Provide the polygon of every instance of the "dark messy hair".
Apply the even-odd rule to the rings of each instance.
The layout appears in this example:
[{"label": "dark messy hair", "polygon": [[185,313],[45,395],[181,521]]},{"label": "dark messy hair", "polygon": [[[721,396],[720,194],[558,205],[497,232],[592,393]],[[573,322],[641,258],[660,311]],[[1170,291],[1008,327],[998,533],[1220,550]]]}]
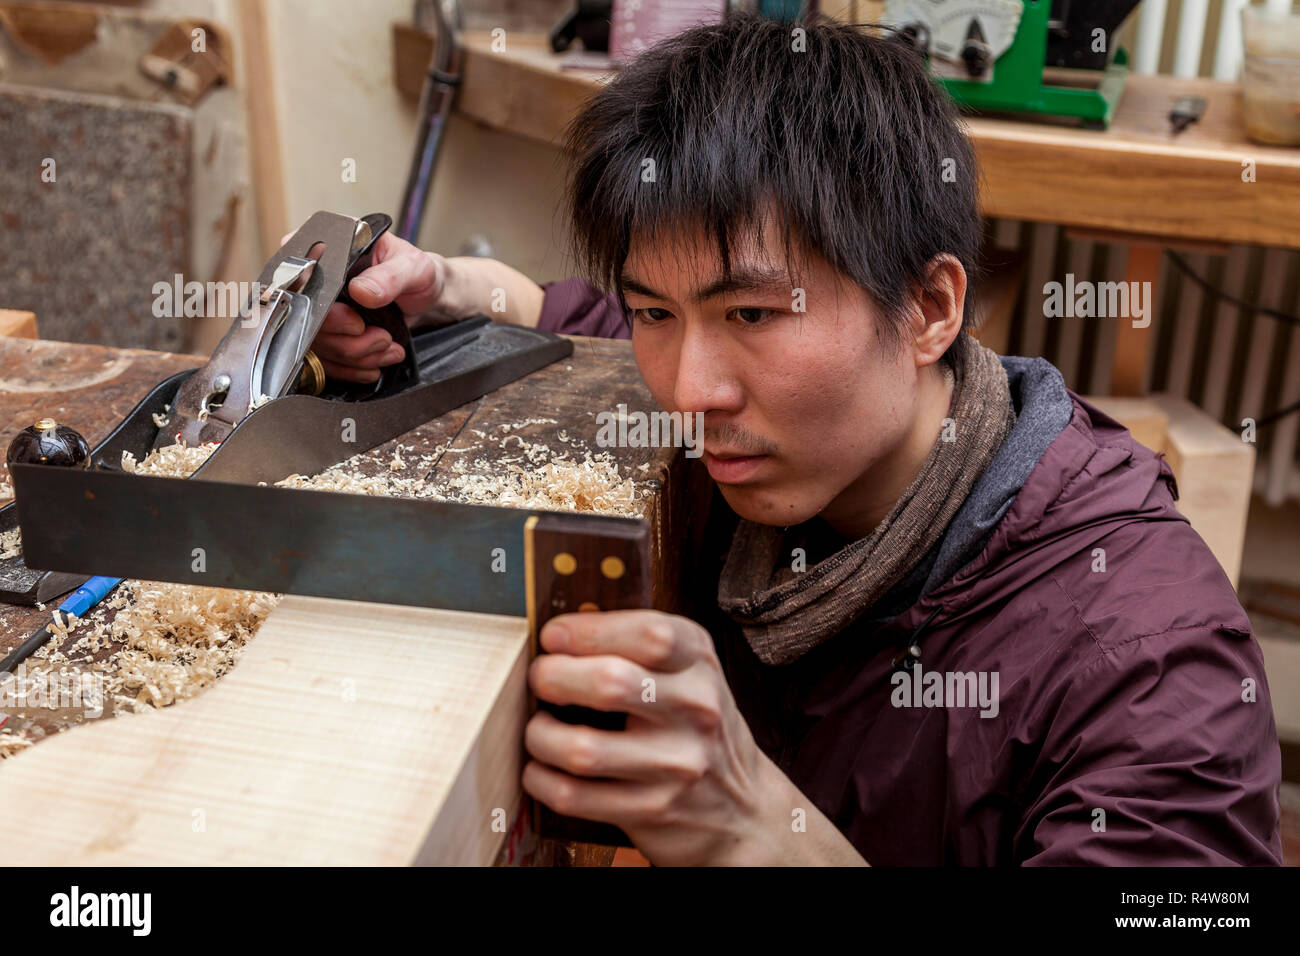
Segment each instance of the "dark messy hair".
[{"label": "dark messy hair", "polygon": [[[567,145],[572,155],[566,194],[576,262],[594,282],[617,293],[626,312],[621,276],[634,236],[678,245],[689,234],[714,242],[727,279],[732,271],[731,253],[740,237],[761,241],[765,215],[775,212],[791,276],[799,275],[795,246],[817,254],[870,295],[883,312],[883,337],[895,346],[901,341],[912,298],[925,284],[925,266],[939,252],[951,253],[968,273],[968,288],[962,327],[971,329],[974,282],[982,229],[977,203],[977,166],[952,101],[930,76],[919,55],[899,40],[819,17],[795,25],[751,14],[733,14],[719,24],[697,27],[657,44],[624,68],[588,102],[567,128]],[[796,26],[806,31],[806,51],[796,52]]]}]

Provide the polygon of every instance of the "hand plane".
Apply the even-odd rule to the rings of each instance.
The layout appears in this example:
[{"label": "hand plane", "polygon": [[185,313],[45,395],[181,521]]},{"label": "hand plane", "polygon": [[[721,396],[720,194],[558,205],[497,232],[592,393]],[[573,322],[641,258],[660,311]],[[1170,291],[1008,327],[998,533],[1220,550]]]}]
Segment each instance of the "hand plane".
[{"label": "hand plane", "polygon": [[357,219],[321,211],[309,219],[266,264],[253,287],[252,299],[214,351],[208,363],[187,379],[178,391],[169,429],[157,437],[155,448],[179,440],[191,445],[223,440],[261,403],[294,392],[322,395],[328,384],[323,368],[309,348],[333,303],[341,300],[356,309],[368,325],[381,325],[405,351],[403,362],[384,368],[374,388],[343,390],[342,394],[357,400],[396,393],[420,378],[410,332],[401,312],[393,304],[375,311],[358,306],[347,293],[348,282],[372,263],[374,244],[391,223],[389,216],[377,214]]}]

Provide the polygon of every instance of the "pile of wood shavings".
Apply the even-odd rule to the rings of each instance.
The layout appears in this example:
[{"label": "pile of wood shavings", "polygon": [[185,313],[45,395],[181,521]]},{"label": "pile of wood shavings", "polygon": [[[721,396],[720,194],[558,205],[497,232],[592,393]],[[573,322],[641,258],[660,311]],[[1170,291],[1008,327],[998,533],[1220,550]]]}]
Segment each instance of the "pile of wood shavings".
[{"label": "pile of wood shavings", "polygon": [[528,425],[556,423],[548,418],[498,426],[491,433],[471,430],[484,444],[495,444],[502,454],[481,459],[474,470],[463,459],[455,460],[441,476],[425,477],[441,454],[462,454],[481,450],[476,447],[449,449],[440,446],[435,453],[402,458],[415,448],[396,444],[386,470],[373,475],[360,470],[366,454],[355,456],[314,476],[293,475],[279,482],[278,486],[394,497],[421,498],[529,509],[584,512],[617,516],[640,516],[638,501],[641,496],[633,479],[623,477],[611,453],[594,454],[562,434],[560,439],[573,448],[557,455],[549,445],[528,441],[513,431]]},{"label": "pile of wood shavings", "polygon": [[30,747],[33,741],[23,731],[10,730],[0,727],[0,760],[5,759]]},{"label": "pile of wood shavings", "polygon": [[118,612],[107,628],[101,619],[71,650],[92,652],[111,641],[125,645],[110,656],[111,671],[105,674],[106,696],[117,705],[128,704],[136,711],[165,706],[193,696],[219,678],[236,663],[244,646],[278,602],[277,594],[130,580],[120,586],[107,603]]},{"label": "pile of wood shavings", "polygon": [[0,533],[0,560],[19,556],[22,552],[21,547],[21,531],[18,527],[6,532]]},{"label": "pile of wood shavings", "polygon": [[597,457],[587,456],[583,461],[555,460],[526,470],[516,464],[510,464],[507,474],[472,473],[458,460],[451,468],[443,489],[435,493],[435,497],[467,503],[491,503],[516,508],[584,512],[620,516],[639,516],[637,487],[632,480],[622,478],[611,454],[605,453]]},{"label": "pile of wood shavings", "polygon": [[489,432],[471,430],[484,443],[496,444],[502,454],[489,459],[492,469],[506,468],[505,474],[484,470],[484,460],[474,469],[463,460],[455,461],[432,496],[465,503],[488,503],[517,508],[585,512],[617,516],[641,516],[639,500],[646,492],[639,492],[634,480],[622,476],[611,452],[592,453],[582,442],[570,438],[564,430],[557,433],[558,439],[571,447],[557,456],[549,445],[529,441],[514,431],[529,425],[557,423],[551,419],[532,419],[519,423],[501,425]]},{"label": "pile of wood shavings", "polygon": [[[462,461],[456,461],[442,478],[431,479],[388,473],[369,475],[355,469],[356,458],[314,476],[293,475],[276,484],[286,487],[394,497],[421,498],[539,510],[576,511],[619,516],[640,516],[636,483],[622,477],[612,457],[607,453],[579,461],[557,459],[526,470],[512,463],[505,474],[471,472]],[[413,465],[425,464],[424,459],[414,459]]]},{"label": "pile of wood shavings", "polygon": [[129,451],[122,451],[121,466],[125,472],[139,475],[173,477],[187,477],[206,461],[218,446],[215,442],[192,447],[180,443],[153,450],[143,461],[138,462]]},{"label": "pile of wood shavings", "polygon": [[[282,487],[378,496],[410,498],[429,497],[429,484],[421,475],[436,462],[436,455],[426,455],[412,458],[409,462],[400,457],[404,446],[397,444],[387,469],[374,474],[368,474],[361,469],[363,462],[374,461],[373,453],[362,453],[312,476],[291,475],[277,482],[277,486]],[[404,471],[417,472],[411,475],[398,474]]]}]

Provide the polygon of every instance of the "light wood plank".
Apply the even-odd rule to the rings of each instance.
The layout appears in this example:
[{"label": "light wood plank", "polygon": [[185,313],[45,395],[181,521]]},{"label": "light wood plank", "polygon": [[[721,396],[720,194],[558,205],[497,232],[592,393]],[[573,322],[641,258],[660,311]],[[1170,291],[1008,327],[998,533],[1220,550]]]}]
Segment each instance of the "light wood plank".
[{"label": "light wood plank", "polygon": [[1250,262],[1250,248],[1238,245],[1232,247],[1227,256],[1220,283],[1225,296],[1219,300],[1215,310],[1214,324],[1209,349],[1209,360],[1204,379],[1204,393],[1200,406],[1215,419],[1222,419],[1225,414],[1229,383],[1231,379],[1234,348],[1243,311],[1227,297],[1243,299],[1246,277]]},{"label": "light wood plank", "polygon": [[0,770],[0,805],[9,821],[22,821],[21,838],[0,842],[0,861],[7,865],[161,864],[396,865],[413,863],[490,864],[506,835],[493,827],[493,810],[501,808],[508,823],[520,801],[521,745],[526,709],[527,623],[518,618],[288,596],[268,618],[235,669],[203,695],[165,710],[80,727],[11,758]]},{"label": "light wood plank", "polygon": [[1025,267],[1024,256],[1017,251],[986,247],[981,254],[981,263],[988,271],[977,291],[975,325],[973,335],[986,347],[1000,354],[1007,354],[1011,330],[1024,281]]},{"label": "light wood plank", "polygon": [[38,333],[35,313],[28,311],[8,310],[0,309],[0,336],[4,336],[33,339],[38,338]]},{"label": "light wood plank", "polygon": [[1256,638],[1263,653],[1278,734],[1283,740],[1300,741],[1300,695],[1295,690],[1300,687],[1300,643],[1281,637],[1274,637],[1257,633]]},{"label": "light wood plank", "polygon": [[1167,394],[1157,394],[1149,397],[1170,418],[1164,455],[1176,477],[1180,494],[1177,506],[1214,553],[1235,587],[1239,580],[1255,460],[1255,447],[1185,399]]},{"label": "light wood plank", "polygon": [[[1083,389],[1078,372],[1084,332],[1085,319],[1079,315],[1060,317],[1060,337],[1058,342],[1056,363],[1065,380],[1067,387],[1074,389]],[[1068,271],[1077,278],[1090,276],[1092,272],[1092,259],[1094,251],[1094,242],[1090,239],[1070,236]]]},{"label": "light wood plank", "polygon": [[274,50],[270,41],[269,12],[259,0],[238,0],[239,31],[242,38],[241,77],[246,104],[259,236],[263,255],[253,257],[259,260],[269,256],[280,247],[280,238],[290,230],[280,135],[279,111],[273,70]]},{"label": "light wood plank", "polygon": [[1255,457],[1255,448],[1181,396],[1164,393],[1139,398],[1087,396],[1085,400],[1128,428],[1136,440],[1164,456],[1174,474],[1180,494],[1176,506],[1207,544],[1236,588],[1240,576]]}]

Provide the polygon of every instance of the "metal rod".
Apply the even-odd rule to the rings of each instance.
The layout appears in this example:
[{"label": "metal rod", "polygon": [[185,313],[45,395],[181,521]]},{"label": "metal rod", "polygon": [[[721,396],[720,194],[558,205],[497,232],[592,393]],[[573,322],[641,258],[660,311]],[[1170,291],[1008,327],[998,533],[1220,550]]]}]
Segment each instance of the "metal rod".
[{"label": "metal rod", "polygon": [[435,45],[421,99],[417,136],[411,164],[397,219],[396,234],[407,241],[416,242],[431,188],[433,174],[447,120],[450,115],[460,78],[461,52],[457,32],[460,25],[460,0],[433,0],[432,10],[436,23]]}]

